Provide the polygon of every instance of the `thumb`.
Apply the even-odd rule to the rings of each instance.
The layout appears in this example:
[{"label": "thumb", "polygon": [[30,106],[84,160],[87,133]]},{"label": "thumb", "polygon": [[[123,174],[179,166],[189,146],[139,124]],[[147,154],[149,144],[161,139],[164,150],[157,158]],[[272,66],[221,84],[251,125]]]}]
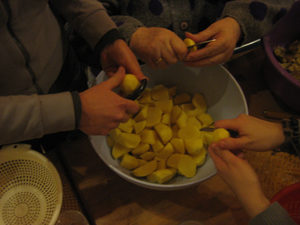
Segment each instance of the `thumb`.
[{"label": "thumb", "polygon": [[115,73],[106,81],[107,86],[109,89],[113,89],[119,86],[123,80],[125,76],[126,72],[124,67],[119,67]]},{"label": "thumb", "polygon": [[188,33],[190,32],[185,32],[186,38],[189,38],[195,41],[196,43],[209,40],[209,39],[214,35],[206,30],[203,31],[196,34]]}]

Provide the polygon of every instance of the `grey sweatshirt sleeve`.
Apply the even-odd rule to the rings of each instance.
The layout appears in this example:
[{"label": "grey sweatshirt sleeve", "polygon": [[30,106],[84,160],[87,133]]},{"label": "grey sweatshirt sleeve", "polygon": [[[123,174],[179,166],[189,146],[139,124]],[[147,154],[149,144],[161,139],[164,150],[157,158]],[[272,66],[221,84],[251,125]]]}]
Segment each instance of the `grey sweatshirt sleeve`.
[{"label": "grey sweatshirt sleeve", "polygon": [[244,36],[241,44],[248,43],[266,35],[273,27],[279,19],[281,19],[287,12],[291,7],[294,1],[295,0],[267,0],[263,1],[241,0],[234,1],[228,1],[225,6],[222,12],[221,18],[228,17],[228,16],[234,18],[240,25],[242,32]]},{"label": "grey sweatshirt sleeve", "polygon": [[259,214],[250,221],[249,225],[296,225],[295,221],[290,217],[288,213],[278,202],[275,202],[271,204],[266,210]]},{"label": "grey sweatshirt sleeve", "polygon": [[73,99],[70,92],[63,92],[63,93],[44,95],[39,95],[35,94],[27,96],[25,95],[19,95],[3,97],[0,97],[0,103],[1,111],[0,116],[1,126],[0,145],[13,143],[19,141],[28,140],[41,137],[45,134],[47,134],[75,129],[75,113]]}]

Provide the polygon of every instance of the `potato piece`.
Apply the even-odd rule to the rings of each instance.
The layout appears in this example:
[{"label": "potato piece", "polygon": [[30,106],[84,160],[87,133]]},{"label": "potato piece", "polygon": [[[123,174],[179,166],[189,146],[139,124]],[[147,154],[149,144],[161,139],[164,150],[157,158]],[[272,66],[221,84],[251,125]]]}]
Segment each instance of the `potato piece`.
[{"label": "potato piece", "polygon": [[201,113],[197,115],[196,118],[201,122],[203,127],[206,127],[212,124],[213,124],[214,121],[210,114],[206,113]]},{"label": "potato piece", "polygon": [[[185,38],[184,41],[184,42],[186,45],[188,47],[196,44],[195,41],[189,38]],[[193,47],[188,48],[188,53],[197,51],[197,46],[193,46]]]},{"label": "potato piece", "polygon": [[121,132],[123,133],[120,133],[117,137],[117,143],[118,143],[125,147],[130,148],[136,148],[139,144],[141,140],[141,137],[137,134],[132,134]]},{"label": "potato piece", "polygon": [[190,124],[186,126],[187,127],[181,128],[178,132],[178,137],[182,139],[197,139],[201,137],[201,135],[200,131],[197,127],[196,125]]},{"label": "potato piece", "polygon": [[160,108],[154,107],[148,107],[148,109],[146,121],[146,127],[152,127],[159,123],[160,123],[162,114],[162,110]]},{"label": "potato piece", "polygon": [[195,162],[192,158],[191,156],[187,155],[183,155],[183,157],[181,157],[178,163],[178,172],[188,178],[194,177],[195,176],[197,167]]},{"label": "potato piece", "polygon": [[126,123],[120,123],[118,127],[120,130],[127,133],[131,133],[133,130],[133,126],[135,123],[135,121],[134,120],[130,118]]},{"label": "potato piece", "polygon": [[144,92],[143,92],[138,100],[140,104],[147,104],[152,102],[151,93],[150,95],[151,90],[146,88]]},{"label": "potato piece", "polygon": [[203,131],[201,132],[204,145],[208,146],[209,145],[212,143],[212,132],[207,132]]},{"label": "potato piece", "polygon": [[185,93],[182,93],[182,94],[175,96],[174,100],[174,104],[177,105],[186,104],[184,103],[189,103],[191,102],[191,98],[189,94]]},{"label": "potato piece", "polygon": [[163,113],[171,113],[173,106],[173,100],[171,99],[163,99],[155,102],[155,106],[161,109]]},{"label": "potato piece", "polygon": [[118,143],[116,143],[113,148],[112,151],[112,155],[114,159],[120,158],[122,156],[130,152],[131,150],[131,148],[127,148],[123,146]]},{"label": "potato piece", "polygon": [[164,124],[160,123],[156,125],[155,124],[154,128],[157,132],[163,143],[166,144],[172,137],[172,129],[168,126]]},{"label": "potato piece", "polygon": [[135,148],[131,150],[131,153],[134,155],[140,155],[148,151],[149,151],[150,147],[150,145],[148,143],[140,142],[138,146]]},{"label": "potato piece", "polygon": [[161,118],[161,123],[168,125],[171,125],[171,119],[170,114],[163,114]]},{"label": "potato piece", "polygon": [[126,169],[131,170],[137,168],[139,166],[139,162],[138,161],[135,157],[128,154],[124,154],[120,163],[120,166]]},{"label": "potato piece", "polygon": [[178,86],[174,86],[168,89],[169,95],[170,97],[174,97],[176,95],[177,87]]},{"label": "potato piece", "polygon": [[109,132],[109,136],[116,142],[117,142],[117,138],[118,136],[121,132],[122,131],[118,128],[116,128],[114,129]]},{"label": "potato piece", "polygon": [[219,129],[215,129],[212,133],[212,142],[217,142],[222,139],[227,138],[231,137],[230,136],[230,134],[226,129],[222,128],[217,128]]},{"label": "potato piece", "polygon": [[207,152],[207,150],[203,147],[199,154],[197,155],[191,155],[192,159],[195,161],[196,165],[196,166],[200,166],[204,164],[206,158]]},{"label": "potato piece", "polygon": [[152,160],[153,158],[157,156],[157,153],[149,151],[147,152],[146,152],[141,155],[140,154],[140,158],[145,160],[148,161]]},{"label": "potato piece", "polygon": [[187,113],[187,112],[195,109],[194,105],[191,103],[187,103],[185,104],[181,104],[180,106],[183,111]]},{"label": "potato piece", "polygon": [[174,148],[171,143],[167,143],[165,147],[162,149],[163,150],[159,152],[156,157],[158,159],[156,160],[167,159],[174,153]]},{"label": "potato piece", "polygon": [[196,155],[200,153],[203,147],[203,140],[200,138],[196,138],[198,139],[186,139],[184,140],[186,151],[191,155]]},{"label": "potato piece", "polygon": [[146,180],[150,181],[148,182],[156,183],[155,175],[153,173],[149,174],[147,177],[146,175]]},{"label": "potato piece", "polygon": [[167,168],[167,160],[165,159],[159,159],[161,160],[157,160],[157,166],[156,170],[165,169]]},{"label": "potato piece", "polygon": [[177,120],[176,119],[176,124],[181,128],[185,127],[187,122],[187,116],[185,112],[183,111],[181,111],[181,112]]},{"label": "potato piece", "polygon": [[201,109],[197,108],[194,109],[186,112],[188,117],[196,117],[198,114],[203,113]]},{"label": "potato piece", "polygon": [[[171,168],[169,169],[163,169],[157,170],[152,173],[151,172],[151,176],[153,176],[153,179],[150,180],[154,180],[160,184],[162,184],[172,179],[176,174],[176,170]],[[148,176],[147,179],[149,180]]]},{"label": "potato piece", "polygon": [[146,120],[143,120],[143,121],[135,123],[133,126],[134,130],[136,134],[140,134],[145,128],[147,123]]},{"label": "potato piece", "polygon": [[153,130],[144,129],[140,134],[141,140],[141,142],[143,142],[153,145],[155,144],[158,138],[157,136],[157,132]]},{"label": "potato piece", "polygon": [[195,107],[199,109],[203,112],[206,112],[207,110],[207,104],[205,99],[203,95],[199,94],[196,93],[193,97],[192,99],[192,103]]},{"label": "potato piece", "polygon": [[136,77],[135,75],[130,74],[126,74],[123,80],[120,85],[120,90],[126,94],[126,95],[130,94],[139,87],[140,83]]},{"label": "potato piece", "polygon": [[171,144],[173,145],[175,152],[182,154],[186,153],[185,152],[185,145],[183,139],[179,138],[172,138],[170,141]]},{"label": "potato piece", "polygon": [[109,148],[112,149],[115,143],[115,141],[111,138],[113,137],[108,136],[106,137],[106,141],[107,143]]},{"label": "potato piece", "polygon": [[182,109],[181,110],[180,106],[176,105],[174,106],[173,107],[170,115],[171,117],[171,124],[175,124],[176,121],[181,113]]},{"label": "potato piece", "polygon": [[200,121],[195,117],[188,117],[187,120],[187,126],[191,125],[195,125],[197,128],[198,129],[200,130],[202,127],[202,125]]},{"label": "potato piece", "polygon": [[178,131],[181,129],[177,126],[178,125],[172,127],[172,138],[178,138]]},{"label": "potato piece", "polygon": [[137,159],[139,163],[139,166],[137,167],[140,167],[148,163],[149,162],[143,159]]},{"label": "potato piece", "polygon": [[152,148],[154,152],[158,153],[165,147],[163,143],[158,139],[157,139],[155,143],[155,144],[152,145]]},{"label": "potato piece", "polygon": [[153,160],[142,166],[137,168],[130,172],[135,176],[138,177],[143,177],[147,176],[156,170],[157,165],[157,161]]},{"label": "potato piece", "polygon": [[173,154],[168,158],[167,162],[167,166],[169,166],[169,167],[177,169],[178,167],[178,163],[182,156],[183,158],[184,154],[175,153]]},{"label": "potato piece", "polygon": [[148,105],[144,106],[141,110],[134,118],[134,119],[136,123],[139,122],[146,120],[148,111],[148,106],[146,106]]},{"label": "potato piece", "polygon": [[167,99],[169,98],[169,94],[168,89],[164,86],[160,84],[161,85],[155,85],[157,86],[153,87],[150,93],[151,94],[151,98],[156,101],[162,100],[163,99]]}]

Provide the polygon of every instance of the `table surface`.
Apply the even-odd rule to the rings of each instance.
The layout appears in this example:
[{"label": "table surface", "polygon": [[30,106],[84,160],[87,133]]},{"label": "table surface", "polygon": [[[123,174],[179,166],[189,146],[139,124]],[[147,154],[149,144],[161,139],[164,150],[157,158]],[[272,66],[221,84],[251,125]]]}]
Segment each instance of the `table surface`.
[{"label": "table surface", "polygon": [[[155,224],[166,225],[176,225],[183,221],[190,220],[202,221],[207,225],[217,225],[221,224],[234,225],[248,224],[249,218],[233,193],[217,174],[198,185],[185,190],[171,191],[157,191],[140,187],[126,181],[117,175],[108,167],[104,163],[93,149],[87,136],[77,132],[72,141],[67,141],[60,145],[57,152],[61,156],[77,192],[79,197],[74,204],[79,204],[79,210],[83,209],[91,224],[104,225],[135,225],[151,225]],[[263,117],[263,110],[282,112],[299,117],[299,113],[287,107],[273,96],[264,80],[263,67],[265,56],[263,51],[261,47],[230,61],[224,65],[234,76],[243,90],[248,104],[250,115],[267,120],[276,121],[273,119]],[[293,178],[284,181],[280,180],[275,184],[271,182],[273,187],[271,191],[270,183],[265,176],[275,170],[270,167],[260,170],[262,164],[258,164],[259,160],[270,160],[271,153],[257,156],[258,153],[251,152],[248,161],[252,163],[258,174],[267,197],[271,198],[275,193],[285,186],[299,181],[299,174],[290,174]],[[298,159],[293,158],[292,164],[300,167]],[[280,160],[291,160],[289,156],[280,158]],[[65,182],[64,189],[68,188],[69,183]]]}]

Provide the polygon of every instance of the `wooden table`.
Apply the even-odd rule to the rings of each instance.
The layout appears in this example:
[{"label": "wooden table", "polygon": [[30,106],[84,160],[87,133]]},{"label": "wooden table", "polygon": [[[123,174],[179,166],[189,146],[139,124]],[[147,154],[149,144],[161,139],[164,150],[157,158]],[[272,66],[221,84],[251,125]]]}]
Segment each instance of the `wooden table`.
[{"label": "wooden table", "polygon": [[[218,175],[216,175],[196,186],[185,190],[171,191],[156,191],[143,188],[130,183],[126,181],[117,175],[103,163],[92,147],[86,135],[78,135],[71,140],[64,143],[59,147],[58,151],[62,156],[79,194],[83,202],[84,207],[87,211],[87,215],[93,224],[104,225],[176,225],[183,221],[190,220],[196,220],[204,222],[207,225],[217,225],[221,224],[234,225],[241,225],[249,223],[249,219],[233,192],[227,186]],[[274,97],[269,90],[264,80],[262,67],[265,57],[262,48],[258,48],[253,51],[244,55],[225,64],[225,66],[235,77],[241,86],[245,94],[249,108],[249,114],[256,117],[264,119],[263,112],[265,109],[279,112],[285,112],[291,115],[299,116],[299,113],[288,108]],[[263,172],[258,175],[263,177]],[[298,178],[291,183],[296,182]]]}]

